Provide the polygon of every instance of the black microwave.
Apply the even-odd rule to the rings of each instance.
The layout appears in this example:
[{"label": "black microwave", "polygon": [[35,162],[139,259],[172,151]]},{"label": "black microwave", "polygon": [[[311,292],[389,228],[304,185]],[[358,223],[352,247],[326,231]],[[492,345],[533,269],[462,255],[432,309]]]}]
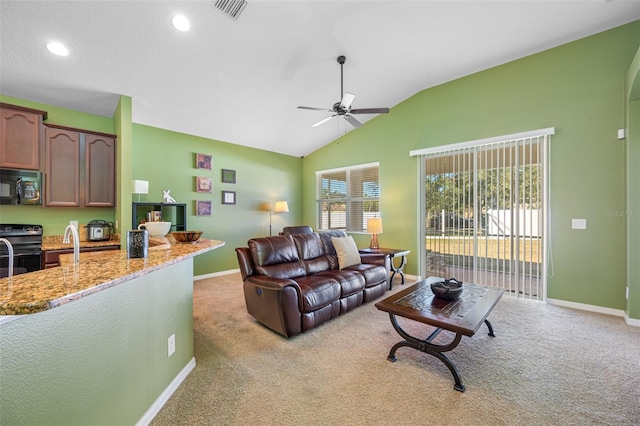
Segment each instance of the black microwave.
[{"label": "black microwave", "polygon": [[42,173],[39,171],[28,170],[4,169],[0,169],[0,204],[5,205],[9,204],[18,205],[38,205],[42,204],[41,188],[42,180]]}]

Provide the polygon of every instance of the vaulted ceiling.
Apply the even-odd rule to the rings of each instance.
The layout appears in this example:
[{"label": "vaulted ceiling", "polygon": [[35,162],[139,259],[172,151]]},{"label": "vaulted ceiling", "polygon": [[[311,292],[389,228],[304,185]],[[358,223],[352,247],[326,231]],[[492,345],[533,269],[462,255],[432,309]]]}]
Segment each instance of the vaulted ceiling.
[{"label": "vaulted ceiling", "polygon": [[[334,119],[318,127],[310,126],[329,114],[325,112],[296,109],[299,104],[330,109],[341,98],[339,55],[345,55],[344,90],[356,94],[352,108],[390,107],[392,115],[394,106],[424,89],[639,19],[639,0],[485,1],[323,1],[284,1],[250,0],[236,20],[215,7],[215,1],[0,1],[0,94],[111,117],[121,94],[133,97],[133,122],[295,156],[305,156],[347,132],[357,131],[343,119]],[[51,39],[65,43],[70,53],[65,57],[54,56],[44,48]],[[174,14],[182,14],[190,20],[190,31],[180,32],[170,25]],[[363,123],[376,115],[357,115]]]}]

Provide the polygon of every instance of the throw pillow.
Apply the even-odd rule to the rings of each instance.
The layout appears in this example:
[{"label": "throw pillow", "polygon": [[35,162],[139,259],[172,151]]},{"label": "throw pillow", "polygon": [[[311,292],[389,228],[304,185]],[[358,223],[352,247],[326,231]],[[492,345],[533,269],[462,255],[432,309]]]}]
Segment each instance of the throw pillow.
[{"label": "throw pillow", "polygon": [[361,264],[360,254],[352,236],[348,236],[346,237],[331,237],[331,240],[337,253],[339,268],[343,269],[349,266]]}]

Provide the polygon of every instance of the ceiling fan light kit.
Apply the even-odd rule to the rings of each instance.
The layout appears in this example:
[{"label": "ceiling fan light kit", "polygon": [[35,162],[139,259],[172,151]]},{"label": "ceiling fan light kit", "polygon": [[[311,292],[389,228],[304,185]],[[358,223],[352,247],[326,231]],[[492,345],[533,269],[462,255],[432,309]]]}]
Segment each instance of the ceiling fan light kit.
[{"label": "ceiling fan light kit", "polygon": [[344,92],[343,87],[343,66],[346,61],[346,57],[342,55],[337,58],[337,61],[341,69],[341,100],[333,105],[331,109],[302,106],[298,106],[299,109],[303,109],[329,112],[331,115],[313,124],[312,127],[316,127],[336,117],[341,117],[353,126],[357,128],[363,125],[352,114],[380,114],[389,113],[389,108],[374,108],[352,109],[351,108],[352,103],[355,98],[354,94],[348,92]]}]

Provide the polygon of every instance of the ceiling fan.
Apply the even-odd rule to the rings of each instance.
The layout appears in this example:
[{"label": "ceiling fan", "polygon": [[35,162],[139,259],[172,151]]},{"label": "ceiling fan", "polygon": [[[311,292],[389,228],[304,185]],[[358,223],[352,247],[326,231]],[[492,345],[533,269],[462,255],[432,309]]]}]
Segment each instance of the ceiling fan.
[{"label": "ceiling fan", "polygon": [[299,109],[315,110],[320,111],[326,111],[331,113],[331,115],[313,124],[312,127],[318,126],[330,120],[335,117],[342,117],[353,126],[357,128],[363,125],[352,114],[374,114],[389,113],[389,108],[369,108],[351,109],[351,105],[356,95],[343,91],[343,66],[346,60],[346,56],[340,56],[336,59],[341,68],[341,101],[335,103],[331,109],[321,108],[302,106],[298,106]]}]

